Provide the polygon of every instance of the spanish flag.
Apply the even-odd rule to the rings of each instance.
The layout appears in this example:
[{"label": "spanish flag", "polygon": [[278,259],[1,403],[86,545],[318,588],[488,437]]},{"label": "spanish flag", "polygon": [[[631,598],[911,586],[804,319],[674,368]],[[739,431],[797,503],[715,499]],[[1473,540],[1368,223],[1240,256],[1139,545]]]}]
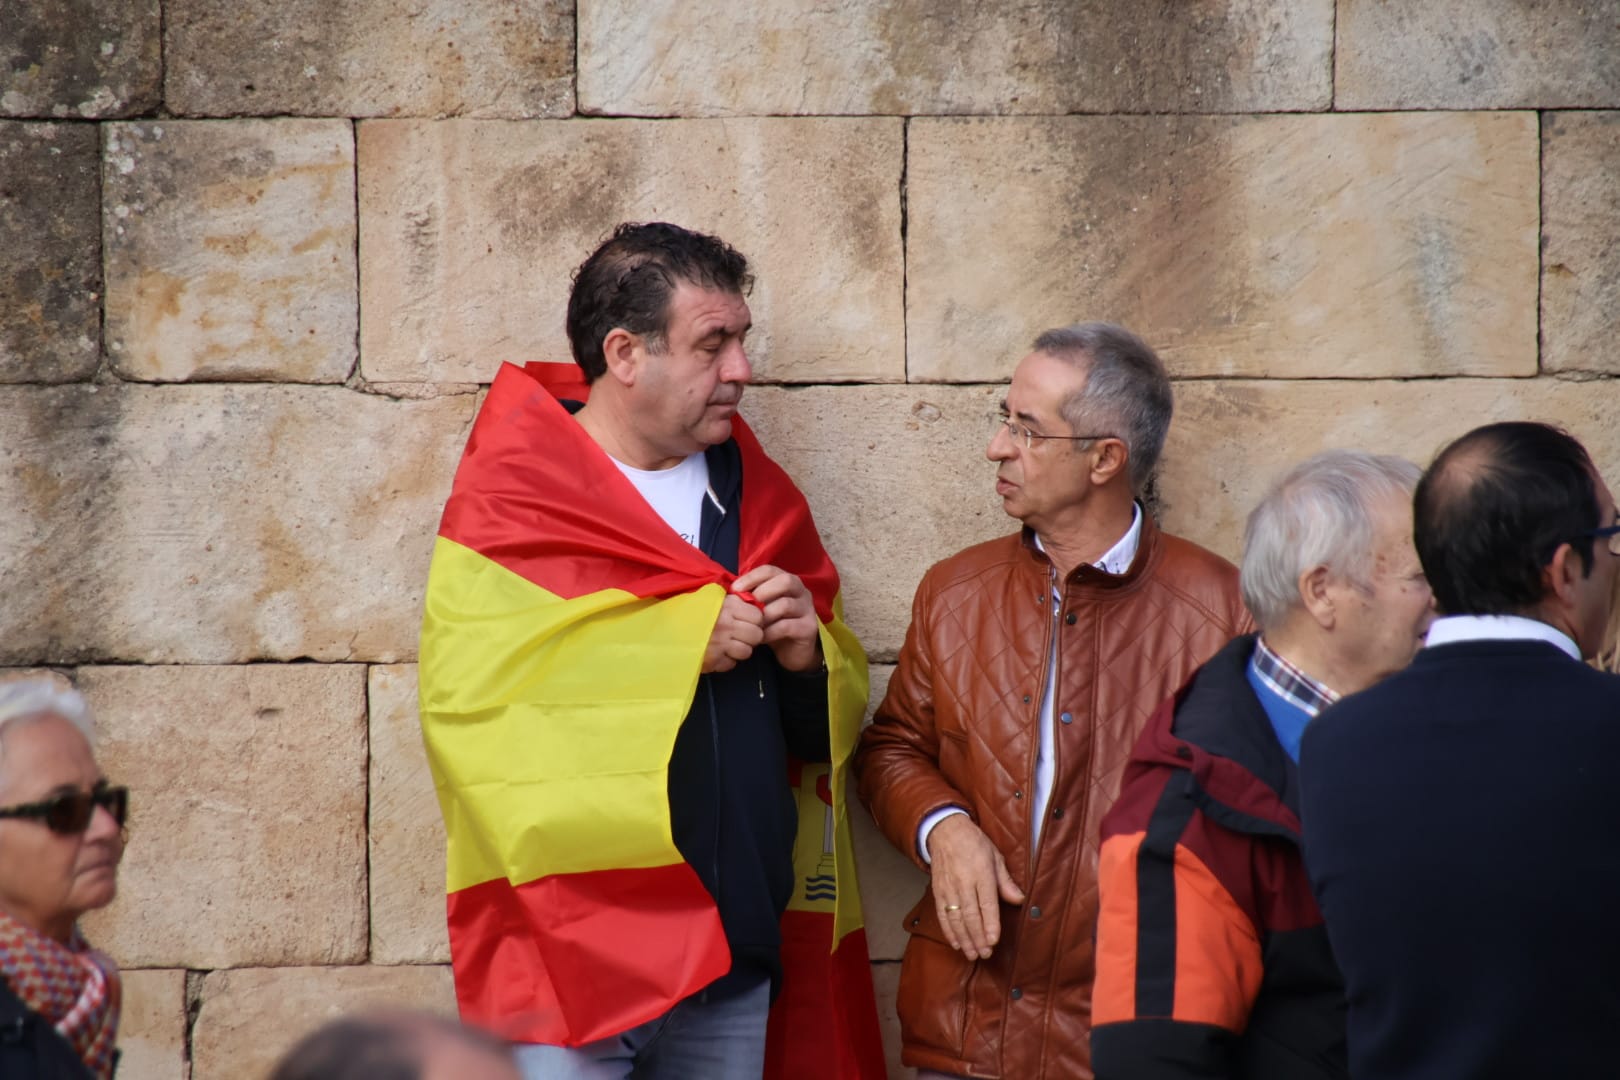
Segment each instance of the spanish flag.
[{"label": "spanish flag", "polygon": [[[572,364],[503,365],[473,426],[439,530],[428,585],[420,652],[420,710],[424,739],[448,835],[447,908],[455,984],[463,1018],[516,1041],[580,1045],[646,1022],[729,970],[730,955],[713,900],[673,844],[666,787],[669,756],[698,684],[702,655],[733,575],[672,532],[559,403],[589,393]],[[842,619],[839,580],[802,495],[739,418],[733,425],[743,464],[740,568],[774,564],[800,576],[813,596],[828,673],[832,765],[794,765],[783,779],[799,793],[800,831],[794,858],[800,879],[783,926],[784,985],[772,1018],[769,1076],[882,1077],[883,1070],[845,799],[845,777],[869,690],[865,653]]]}]

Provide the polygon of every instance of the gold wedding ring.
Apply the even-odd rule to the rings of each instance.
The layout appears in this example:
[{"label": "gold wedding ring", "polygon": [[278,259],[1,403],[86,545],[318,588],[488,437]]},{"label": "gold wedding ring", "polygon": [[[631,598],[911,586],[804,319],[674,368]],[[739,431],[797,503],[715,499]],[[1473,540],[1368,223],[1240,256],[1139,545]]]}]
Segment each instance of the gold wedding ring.
[{"label": "gold wedding ring", "polygon": [[954,911],[960,910],[960,905],[954,904],[949,904],[945,906],[945,910],[949,912]]}]

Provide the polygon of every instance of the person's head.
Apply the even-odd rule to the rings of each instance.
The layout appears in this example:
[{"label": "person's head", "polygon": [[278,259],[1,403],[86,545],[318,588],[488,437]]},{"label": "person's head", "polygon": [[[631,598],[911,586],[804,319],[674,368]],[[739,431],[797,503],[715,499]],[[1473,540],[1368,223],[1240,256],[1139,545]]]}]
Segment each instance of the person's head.
[{"label": "person's head", "polygon": [[752,321],[745,296],[753,285],[746,258],[720,239],[665,223],[624,223],[576,271],[568,307],[567,328],[574,357],[592,388],[592,408],[601,396],[624,437],[654,459],[678,459],[729,439],[733,416],[752,371],[743,343]]},{"label": "person's head", "polygon": [[508,1046],[488,1034],[432,1014],[400,1010],[380,1010],[347,1017],[327,1023],[304,1037],[281,1058],[269,1080],[521,1080]]},{"label": "person's head", "polygon": [[59,940],[66,940],[80,915],[110,903],[115,897],[117,870],[123,851],[122,825],[128,797],[123,788],[109,788],[94,758],[89,710],[81,694],[51,676],[39,676],[0,683],[0,909],[28,927]]},{"label": "person's head", "polygon": [[1402,458],[1332,449],[1298,464],[1273,485],[1247,519],[1240,570],[1243,600],[1272,648],[1341,695],[1357,691],[1406,666],[1420,647],[1433,615],[1432,597],[1412,544],[1412,493],[1421,471]]},{"label": "person's head", "polygon": [[1616,575],[1620,570],[1620,540],[1596,533],[1617,523],[1614,499],[1582,445],[1557,427],[1533,422],[1503,422],[1477,428],[1444,447],[1419,483],[1415,501],[1415,536],[1418,553],[1432,584],[1440,611],[1447,615],[1519,615],[1539,619],[1567,633],[1588,657],[1600,650],[1613,605]]},{"label": "person's head", "polygon": [[986,456],[999,463],[997,488],[1007,513],[1034,527],[1083,505],[1099,490],[1113,491],[1127,500],[1141,491],[1155,468],[1169,429],[1173,408],[1172,392],[1165,369],[1153,350],[1127,329],[1093,321],[1042,333],[1014,372],[1002,410],[1002,418],[989,443]]}]

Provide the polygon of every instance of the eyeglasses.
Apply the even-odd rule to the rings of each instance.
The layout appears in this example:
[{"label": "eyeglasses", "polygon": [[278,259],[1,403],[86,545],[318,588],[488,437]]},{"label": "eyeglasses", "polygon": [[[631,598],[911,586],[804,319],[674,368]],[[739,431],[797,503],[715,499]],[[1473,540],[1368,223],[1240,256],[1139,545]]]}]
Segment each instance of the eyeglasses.
[{"label": "eyeglasses", "polygon": [[1106,434],[1094,435],[1050,435],[1037,433],[1008,417],[998,417],[996,421],[997,427],[1004,427],[1014,439],[1022,442],[1026,449],[1032,448],[1035,440],[1056,440],[1089,442],[1101,439],[1116,438],[1116,436]]},{"label": "eyeglasses", "polygon": [[128,788],[123,786],[111,787],[99,784],[93,791],[65,793],[43,801],[0,809],[0,818],[23,818],[41,820],[51,831],[64,835],[76,835],[87,831],[96,806],[106,808],[119,826],[123,827],[127,819],[128,799]]},{"label": "eyeglasses", "polygon": [[1620,555],[1620,524],[1617,524],[1592,530],[1588,532],[1580,534],[1581,538],[1589,537],[1602,539],[1607,538],[1607,547],[1612,554]]}]

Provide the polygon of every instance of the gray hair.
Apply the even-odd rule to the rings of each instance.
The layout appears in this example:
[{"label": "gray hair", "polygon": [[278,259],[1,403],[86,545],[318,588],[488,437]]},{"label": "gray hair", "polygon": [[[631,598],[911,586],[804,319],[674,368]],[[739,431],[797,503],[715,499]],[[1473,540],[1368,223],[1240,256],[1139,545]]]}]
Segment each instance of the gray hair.
[{"label": "gray hair", "polygon": [[14,722],[46,715],[57,715],[73,724],[94,747],[93,721],[89,707],[82,694],[56,677],[48,676],[29,676],[0,683],[0,738]]},{"label": "gray hair", "polygon": [[1134,494],[1143,491],[1157,464],[1168,433],[1173,411],[1172,389],[1165,369],[1157,354],[1144,341],[1125,328],[1105,322],[1088,322],[1043,332],[1034,342],[1033,350],[1086,365],[1086,383],[1062,406],[1061,413],[1077,434],[1110,434],[1123,440],[1127,448],[1130,480]]},{"label": "gray hair", "polygon": [[1374,553],[1377,510],[1389,499],[1410,500],[1422,471],[1404,458],[1349,450],[1328,450],[1297,465],[1275,483],[1247,518],[1240,572],[1240,586],[1244,602],[1262,630],[1273,627],[1301,601],[1298,584],[1300,576],[1319,565],[1356,585],[1369,585]]}]

